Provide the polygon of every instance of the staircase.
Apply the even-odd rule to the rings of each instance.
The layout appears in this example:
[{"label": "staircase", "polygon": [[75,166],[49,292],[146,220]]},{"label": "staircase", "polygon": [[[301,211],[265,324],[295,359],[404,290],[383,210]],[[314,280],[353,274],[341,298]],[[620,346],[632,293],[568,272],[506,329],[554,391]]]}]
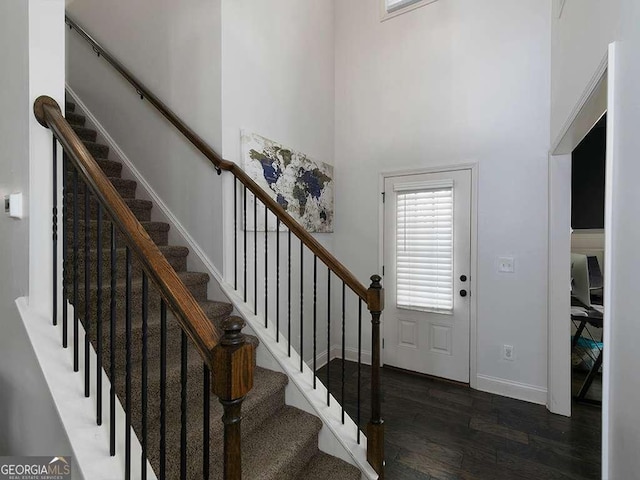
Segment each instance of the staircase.
[{"label": "staircase", "polygon": [[[203,364],[201,356],[170,312],[164,319],[160,294],[149,281],[148,301],[143,303],[146,287],[139,264],[132,262],[131,299],[132,324],[128,337],[123,321],[126,311],[126,251],[123,241],[116,234],[115,275],[111,283],[111,223],[106,218],[98,229],[97,204],[93,198],[88,199],[89,215],[85,215],[85,186],[78,181],[76,211],[77,219],[73,219],[74,204],[71,188],[74,178],[70,167],[66,174],[66,242],[68,250],[78,249],[76,266],[72,266],[68,253],[65,271],[76,268],[84,281],[83,272],[89,272],[88,282],[79,282],[76,298],[70,297],[79,317],[92,319],[89,325],[83,321],[91,343],[103,360],[102,364],[121,403],[129,407],[130,421],[158,478],[201,478],[208,469],[212,479],[223,479],[223,423],[219,421],[224,409],[212,394],[208,382],[209,372]],[[285,404],[285,389],[289,380],[284,374],[256,367],[253,386],[242,405],[242,474],[245,479],[357,480],[362,476],[358,469],[337,458],[318,451],[318,435],[323,423],[314,416]],[[73,103],[66,102],[66,119],[110,181],[196,300],[212,324],[219,329],[232,312],[231,304],[207,299],[208,274],[187,271],[188,248],[168,244],[169,224],[151,221],[152,202],[136,198],[136,182],[122,178],[122,164],[109,158],[109,147],[97,142],[97,132],[86,125],[86,120]],[[95,289],[99,261],[105,284],[103,288],[105,298],[111,297],[111,288],[116,288],[115,329],[110,328],[111,312],[108,303],[100,308],[91,294]],[[146,337],[147,362],[143,363],[143,341]],[[65,275],[67,290],[73,290],[69,275]],[[258,347],[258,338],[247,336],[249,342]],[[127,389],[126,368],[130,368],[130,385]],[[95,250],[99,236],[104,252]],[[143,308],[146,309],[146,324],[143,324]],[[208,459],[203,450],[210,444]],[[126,362],[128,341],[130,361]],[[74,222],[78,232],[74,242]]]}]

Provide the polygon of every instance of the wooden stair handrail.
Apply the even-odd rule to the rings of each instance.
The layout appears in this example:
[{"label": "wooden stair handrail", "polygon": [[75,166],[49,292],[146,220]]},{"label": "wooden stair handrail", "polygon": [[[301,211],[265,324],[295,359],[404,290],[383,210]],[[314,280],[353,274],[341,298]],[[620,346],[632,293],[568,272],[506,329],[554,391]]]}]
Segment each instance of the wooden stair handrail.
[{"label": "wooden stair handrail", "polygon": [[65,22],[91,45],[95,53],[102,57],[135,88],[138,94],[155,108],[192,144],[212,163],[219,174],[222,170],[230,172],[254,195],[292,231],[307,247],[316,256],[357,295],[367,303],[367,287],[360,282],[340,261],[327,250],[292,217],[270,196],[236,164],[224,159],[217,153],[194,131],[181,120],[176,114],[82,28],[76,21],[65,15]]},{"label": "wooden stair handrail", "polygon": [[176,316],[183,330],[194,343],[205,363],[213,372],[216,368],[213,361],[214,349],[219,343],[219,334],[196,300],[119,194],[88,150],[64,117],[57,102],[49,96],[40,96],[34,104],[34,113],[40,124],[51,130],[99,201],[103,205],[137,257],[146,273],[155,283],[169,307]]}]

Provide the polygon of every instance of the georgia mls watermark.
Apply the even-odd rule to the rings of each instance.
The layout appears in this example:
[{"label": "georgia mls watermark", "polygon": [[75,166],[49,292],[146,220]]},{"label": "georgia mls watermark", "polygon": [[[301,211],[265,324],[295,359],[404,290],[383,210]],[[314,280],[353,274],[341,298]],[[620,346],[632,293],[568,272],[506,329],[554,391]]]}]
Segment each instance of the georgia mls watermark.
[{"label": "georgia mls watermark", "polygon": [[0,457],[0,480],[71,480],[71,457]]}]

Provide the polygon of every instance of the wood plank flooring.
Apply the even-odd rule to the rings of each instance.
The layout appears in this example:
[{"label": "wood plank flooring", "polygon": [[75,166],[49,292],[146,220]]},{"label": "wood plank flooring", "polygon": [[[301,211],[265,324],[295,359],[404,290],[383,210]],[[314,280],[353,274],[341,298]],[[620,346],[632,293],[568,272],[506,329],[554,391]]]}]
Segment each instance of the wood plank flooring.
[{"label": "wood plank flooring", "polygon": [[[545,407],[473,390],[465,386],[385,367],[382,371],[383,393],[382,411],[386,424],[386,479],[391,480],[467,480],[504,479],[512,480],[569,479],[600,479],[601,410],[597,407],[573,403],[573,417],[567,418],[549,413]],[[344,369],[345,385],[342,389],[343,368],[341,360],[334,360],[317,373],[325,385],[330,381],[330,390],[353,419],[357,419],[358,371],[356,363],[345,362]],[[369,387],[370,369],[363,366],[360,373],[362,409],[360,413],[360,423],[364,430],[369,417],[370,392]],[[579,379],[574,379],[574,389],[579,383]],[[593,389],[597,392],[599,388],[595,383]]]}]

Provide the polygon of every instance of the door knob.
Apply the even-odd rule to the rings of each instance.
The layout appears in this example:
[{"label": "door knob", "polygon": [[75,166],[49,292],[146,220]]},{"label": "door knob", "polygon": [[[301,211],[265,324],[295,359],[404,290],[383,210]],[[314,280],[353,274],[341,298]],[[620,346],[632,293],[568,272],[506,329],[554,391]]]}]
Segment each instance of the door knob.
[{"label": "door knob", "polygon": [[462,297],[466,297],[467,295],[467,290],[463,289],[461,290],[460,291],[460,296]]},{"label": "door knob", "polygon": [[467,276],[463,274],[463,275],[460,276],[460,281],[465,282],[467,281]]}]

